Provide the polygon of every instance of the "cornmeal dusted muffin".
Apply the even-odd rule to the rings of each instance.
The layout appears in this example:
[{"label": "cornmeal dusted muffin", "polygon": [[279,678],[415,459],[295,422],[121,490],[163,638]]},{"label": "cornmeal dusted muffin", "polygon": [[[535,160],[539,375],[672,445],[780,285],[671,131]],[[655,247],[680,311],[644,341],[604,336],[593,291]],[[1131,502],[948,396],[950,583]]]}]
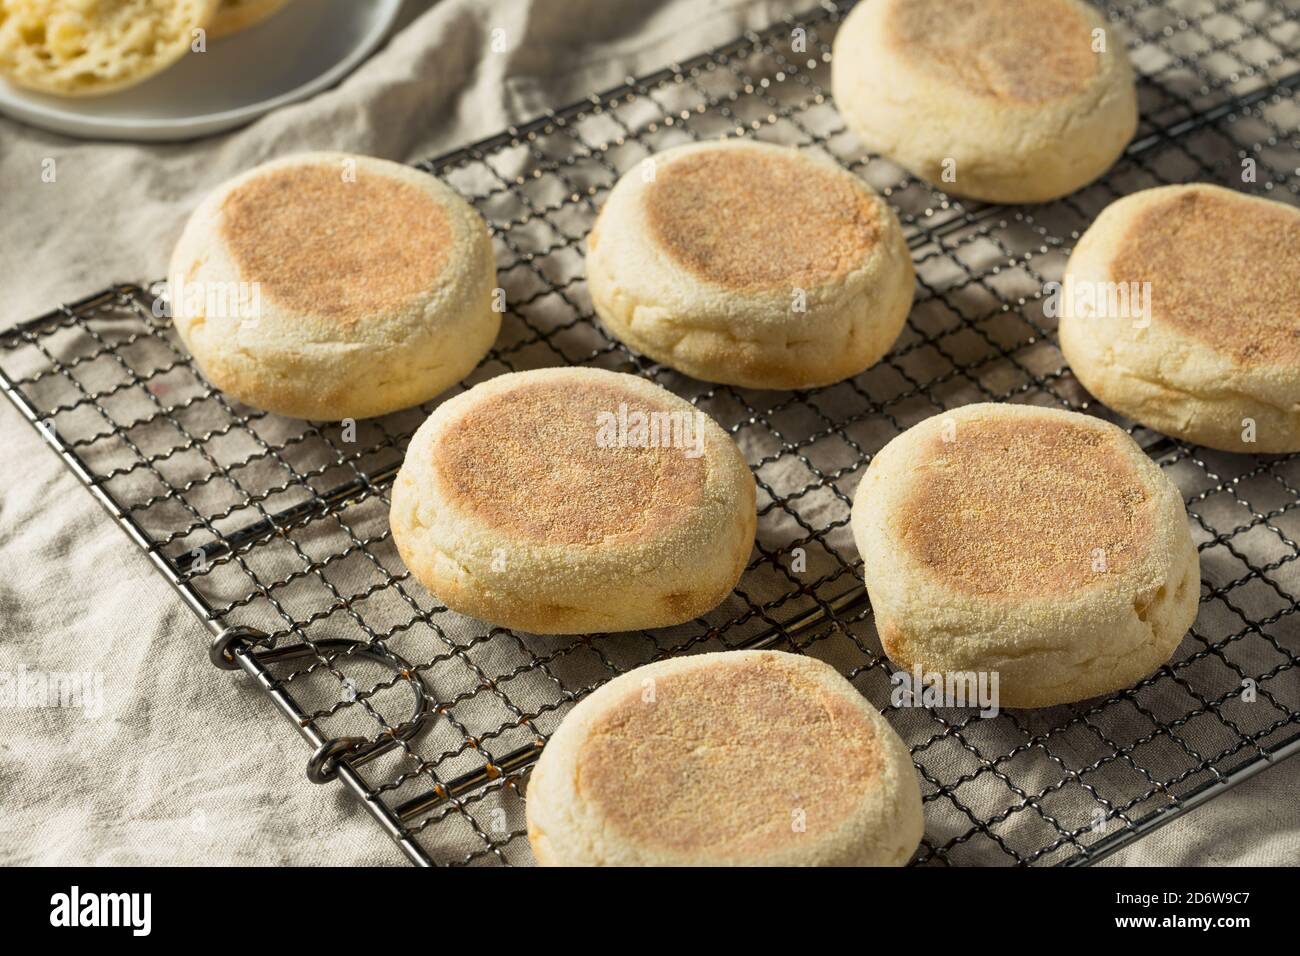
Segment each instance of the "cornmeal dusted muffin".
[{"label": "cornmeal dusted muffin", "polygon": [[1206,183],[1150,188],[1110,204],[1080,239],[1068,263],[1063,287],[1060,338],[1062,350],[1076,376],[1096,397],[1119,412],[1165,434],[1226,451],[1264,453],[1300,451],[1300,210],[1287,204],[1251,197]]},{"label": "cornmeal dusted muffin", "polygon": [[485,355],[497,336],[501,315],[492,308],[496,263],[484,220],[451,189],[431,176],[394,162],[339,153],[312,153],[293,156],[257,167],[216,189],[191,216],[173,255],[169,276],[175,326],[206,378],[221,390],[255,407],[294,417],[327,420],[375,416],[430,400],[464,378]]},{"label": "cornmeal dusted muffin", "polygon": [[950,194],[1001,203],[1043,202],[1073,192],[1100,176],[1115,162],[1134,134],[1137,121],[1136,89],[1123,38],[1095,9],[1077,0],[864,0],[853,9],[837,33],[833,49],[832,82],[836,108],[865,145]]},{"label": "cornmeal dusted muffin", "polygon": [[611,193],[588,239],[588,285],[599,319],[623,342],[656,360],[700,379],[758,388],[804,388],[832,383],[861,372],[881,359],[897,337],[911,308],[914,277],[909,251],[895,214],[869,187],[831,161],[789,148],[742,139],[671,148],[625,174]]},{"label": "cornmeal dusted muffin", "polygon": [[413,437],[394,487],[390,519],[396,545],[411,574],[450,608],[491,623],[543,634],[658,628],[687,621],[717,606],[735,587],[752,551],[756,522],[754,479],[734,442],[714,421],[677,396],[639,377],[589,368],[561,368],[506,374],[484,382],[440,406]]},{"label": "cornmeal dusted muffin", "polygon": [[1165,663],[1196,617],[1199,600],[1199,564],[1181,497],[1172,483],[1123,430],[1088,415],[1021,405],[975,404],[927,419],[892,440],[874,457],[855,495],[852,524],[881,641],[889,658],[907,671],[998,673],[1001,707],[1037,707],[1071,702],[1125,688]]},{"label": "cornmeal dusted muffin", "polygon": [[804,656],[773,651],[736,651],[675,658],[640,667],[609,681],[569,712],[549,741],[529,780],[526,805],[529,842],[541,865],[754,865],[897,866],[909,860],[924,830],[918,778],[907,747],[878,712],[829,664]]}]

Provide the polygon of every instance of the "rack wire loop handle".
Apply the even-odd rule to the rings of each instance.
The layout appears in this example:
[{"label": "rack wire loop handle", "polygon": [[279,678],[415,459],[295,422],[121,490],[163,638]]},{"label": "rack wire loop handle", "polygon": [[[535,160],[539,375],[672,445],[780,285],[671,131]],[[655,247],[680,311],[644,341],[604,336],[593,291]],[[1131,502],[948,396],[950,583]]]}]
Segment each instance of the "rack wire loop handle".
[{"label": "rack wire loop handle", "polygon": [[306,769],[307,778],[313,783],[320,784],[326,783],[334,779],[338,770],[338,760],[349,756],[354,758],[360,754],[368,742],[366,738],[346,736],[325,741],[313,754],[309,760]]},{"label": "rack wire loop handle", "polygon": [[[328,639],[276,649],[273,641],[265,633],[251,628],[237,627],[224,630],[214,638],[209,647],[209,657],[213,664],[223,670],[244,670],[234,654],[243,651],[252,668],[273,684],[275,680],[266,668],[270,664],[305,659],[320,659],[322,652],[333,652],[334,656],[363,657],[378,663],[395,672],[407,682],[414,696],[414,705],[409,719],[374,739],[352,736],[326,739],[316,748],[306,767],[308,779],[315,783],[323,783],[335,778],[339,759],[346,758],[353,767],[365,763],[414,738],[434,711],[428,706],[429,696],[421,677],[409,662],[386,647],[348,639]],[[264,644],[267,649],[254,653],[248,651],[249,645]]]},{"label": "rack wire loop handle", "polygon": [[222,670],[239,670],[240,666],[234,656],[237,644],[244,646],[260,643],[270,646],[268,635],[255,629],[244,627],[225,628],[213,638],[209,645],[209,658],[212,664]]}]

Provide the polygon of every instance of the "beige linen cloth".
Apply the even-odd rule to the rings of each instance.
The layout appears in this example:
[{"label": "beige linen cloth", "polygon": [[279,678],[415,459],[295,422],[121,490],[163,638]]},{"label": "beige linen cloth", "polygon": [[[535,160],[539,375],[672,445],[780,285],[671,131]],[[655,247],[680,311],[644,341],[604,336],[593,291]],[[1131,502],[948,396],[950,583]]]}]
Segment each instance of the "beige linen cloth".
[{"label": "beige linen cloth", "polygon": [[[218,672],[206,660],[207,632],[7,401],[0,404],[0,670],[93,671],[103,675],[103,713],[93,717],[74,710],[0,709],[0,862],[11,864],[391,864],[401,855],[340,785],[312,786],[303,776],[308,749],[243,675]],[[0,323],[11,324],[116,281],[160,277],[184,218],[206,191],[229,176],[272,157],[308,149],[341,149],[410,161],[435,155],[615,83],[696,53],[810,6],[809,0],[613,2],[605,0],[426,1],[409,3],[391,40],[339,87],[226,135],[186,144],[149,146],[75,141],[0,119]],[[1300,860],[1300,811],[1293,767],[1264,774],[1112,859],[1129,865],[1285,863]],[[58,161],[58,184],[40,184],[45,157]],[[491,51],[493,29],[504,28],[508,49]]]}]

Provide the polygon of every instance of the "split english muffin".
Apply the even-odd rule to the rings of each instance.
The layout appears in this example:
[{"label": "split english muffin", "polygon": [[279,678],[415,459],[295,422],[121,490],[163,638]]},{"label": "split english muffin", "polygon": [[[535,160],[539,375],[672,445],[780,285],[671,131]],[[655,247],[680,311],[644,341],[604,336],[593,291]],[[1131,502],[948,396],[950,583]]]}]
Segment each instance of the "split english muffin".
[{"label": "split english muffin", "polygon": [[1209,184],[1158,187],[1129,195],[1109,205],[1078,241],[1069,261],[1061,291],[1060,344],[1065,357],[1081,383],[1103,403],[1142,424],[1177,438],[1227,451],[1276,453],[1300,451],[1300,210],[1284,203],[1251,197]]},{"label": "split english muffin", "polygon": [[755,539],[755,482],[738,448],[722,428],[683,399],[641,378],[592,368],[562,368],[513,373],[493,378],[442,404],[413,437],[394,485],[390,518],[395,544],[410,573],[451,609],[491,623],[540,634],[599,632],[664,627],[690,620],[724,601],[742,575]]},{"label": "split english muffin", "polygon": [[44,93],[65,96],[87,96],[103,94],[130,87],[161,72],[189,52],[198,30],[209,26],[220,0],[6,0],[0,4],[0,76],[19,86]]},{"label": "split english muffin", "polygon": [[866,184],[830,161],[790,148],[744,140],[685,145],[664,151],[624,175],[612,191],[588,239],[587,280],[595,311],[612,333],[637,351],[698,379],[755,388],[792,389],[827,385],[862,372],[884,356],[902,329],[912,304],[914,274],[909,251],[896,215]]},{"label": "split english muffin", "polygon": [[643,666],[614,679],[572,708],[548,742],[529,780],[526,803],[528,839],[539,864],[552,866],[601,865],[711,866],[752,865],[897,866],[906,862],[917,848],[924,829],[919,781],[907,747],[880,714],[829,664],[804,656],[772,651],[734,651],[682,657]]},{"label": "split english muffin", "polygon": [[1040,707],[1076,701],[1125,688],[1166,662],[1195,619],[1199,601],[1199,564],[1181,497],[1173,484],[1124,431],[1108,423],[1077,413],[1021,405],[974,404],[925,420],[892,440],[873,458],[855,496],[851,522],[881,640],[887,656],[906,671],[998,673],[1001,707]]},{"label": "split english muffin", "polygon": [[1093,8],[1077,0],[862,0],[847,17],[833,42],[832,85],[837,109],[866,146],[950,194],[1000,203],[1042,202],[1068,194],[1097,178],[1115,162],[1137,128],[1137,103],[1133,74],[1122,40]]},{"label": "split english muffin", "polygon": [[492,307],[496,265],[488,230],[478,213],[451,189],[428,174],[385,160],[339,153],[307,153],[261,165],[219,187],[192,214],[176,247],[168,276],[175,327],[206,378],[219,389],[252,406],[294,417],[321,420],[372,417],[430,400],[465,377],[489,351],[502,318]]}]

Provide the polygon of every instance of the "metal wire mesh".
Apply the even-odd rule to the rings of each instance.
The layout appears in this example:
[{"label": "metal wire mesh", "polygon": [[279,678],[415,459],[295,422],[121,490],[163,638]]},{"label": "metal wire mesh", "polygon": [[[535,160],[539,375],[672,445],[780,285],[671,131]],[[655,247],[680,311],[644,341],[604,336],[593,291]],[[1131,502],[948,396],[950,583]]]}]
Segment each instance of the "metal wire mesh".
[{"label": "metal wire mesh", "polygon": [[[449,611],[408,577],[387,530],[388,485],[427,406],[346,427],[290,420],[244,408],[205,384],[169,327],[161,287],[120,286],[22,325],[0,337],[0,372],[7,392],[217,635],[216,662],[249,672],[314,747],[312,779],[342,778],[415,863],[528,862],[521,788],[530,762],[570,705],[615,674],[670,654],[745,646],[792,648],[833,662],[884,712],[909,744],[923,782],[927,828],[918,863],[1077,863],[1096,859],[1300,747],[1300,674],[1295,613],[1300,586],[1300,458],[1229,456],[1127,426],[1184,492],[1205,576],[1199,619],[1168,665],[1123,693],[1082,704],[979,718],[969,710],[890,708],[888,679],[848,528],[852,491],[876,449],[914,422],[972,400],[1035,402],[1114,416],[1090,401],[1064,364],[1042,306],[1044,284],[1059,277],[1074,240],[1115,197],[1155,184],[1206,179],[1300,204],[1300,8],[1294,0],[1111,4],[1140,74],[1141,126],[1132,146],[1105,179],[1063,200],[1035,207],[991,207],[952,199],[859,148],[828,97],[830,42],[848,4],[824,4],[806,14],[423,165],[469,197],[490,223],[510,309],[496,348],[464,386],[507,371],[569,362],[638,372],[685,396],[726,426],[747,454],[759,486],[759,543],[740,585],[721,607],[692,623],[664,631],[541,638],[471,621]],[[846,383],[806,392],[756,392],[695,382],[630,353],[595,322],[583,279],[582,241],[605,194],[621,173],[668,145],[725,134],[746,135],[825,152],[878,188],[901,215],[913,251],[920,291],[905,333],[884,362]],[[1256,181],[1242,183],[1243,160],[1254,161]],[[806,50],[791,47],[796,27],[806,31]]]}]

